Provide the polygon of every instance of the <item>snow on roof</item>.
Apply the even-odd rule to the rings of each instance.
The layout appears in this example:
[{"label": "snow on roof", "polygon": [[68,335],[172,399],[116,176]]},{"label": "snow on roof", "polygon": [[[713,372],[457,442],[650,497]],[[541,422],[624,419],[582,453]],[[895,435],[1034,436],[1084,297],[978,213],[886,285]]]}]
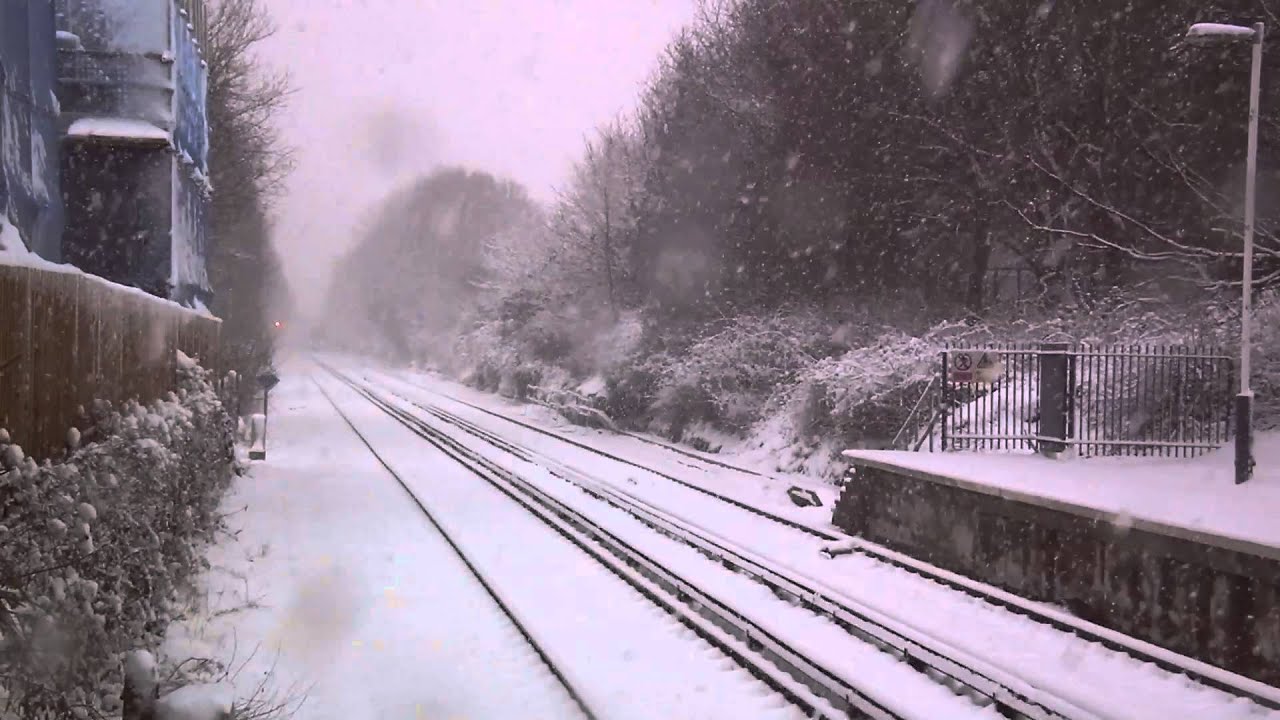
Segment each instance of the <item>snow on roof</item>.
[{"label": "snow on roof", "polygon": [[100,138],[137,141],[147,143],[172,143],[169,132],[146,121],[126,118],[83,118],[73,122],[67,132],[68,137],[83,138]]},{"label": "snow on roof", "polygon": [[1271,557],[1280,557],[1280,458],[1280,433],[1262,433],[1255,438],[1256,473],[1250,483],[1234,485],[1233,448],[1228,446],[1202,457],[1191,459],[1153,458],[1112,458],[1055,460],[1035,455],[948,452],[938,453],[848,450],[842,454],[852,460],[919,473],[987,493],[1080,514],[1107,516],[1111,521],[1166,535],[1192,536],[1195,540]]}]

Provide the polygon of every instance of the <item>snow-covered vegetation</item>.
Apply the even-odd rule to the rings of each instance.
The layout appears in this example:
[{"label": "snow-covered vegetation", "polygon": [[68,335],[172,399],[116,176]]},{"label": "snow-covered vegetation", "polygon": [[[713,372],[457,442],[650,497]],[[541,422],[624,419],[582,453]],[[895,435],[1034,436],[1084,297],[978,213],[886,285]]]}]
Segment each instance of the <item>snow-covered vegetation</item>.
[{"label": "snow-covered vegetation", "polygon": [[[827,4],[719,0],[701,4],[696,20],[671,43],[633,114],[606,125],[592,138],[557,200],[543,208],[510,182],[462,169],[437,170],[376,209],[363,237],[336,270],[326,333],[336,342],[403,361],[435,364],[480,387],[515,397],[597,409],[620,426],[653,430],[707,449],[740,441],[800,464],[842,446],[877,446],[892,439],[928,384],[937,352],[948,341],[1040,342],[1051,337],[1093,343],[1167,343],[1234,348],[1238,330],[1240,205],[1247,80],[1239,59],[1174,46],[1190,19],[1210,18],[1216,10],[1193,4],[1131,4],[1118,10],[1079,11],[1062,4],[1019,5],[951,2]],[[1277,311],[1275,207],[1260,208],[1258,245],[1260,414],[1274,420],[1279,354],[1268,321]],[[1108,113],[1080,112],[1086,96]]]},{"label": "snow-covered vegetation", "polygon": [[4,434],[0,436],[0,717],[41,718],[97,717],[120,710],[124,653],[137,648],[157,647],[169,623],[181,612],[184,592],[206,563],[201,552],[220,526],[219,503],[234,474],[232,425],[205,371],[185,357],[178,358],[178,391],[146,405],[131,401],[117,407],[97,402],[68,434],[68,454],[58,462],[37,464]]}]

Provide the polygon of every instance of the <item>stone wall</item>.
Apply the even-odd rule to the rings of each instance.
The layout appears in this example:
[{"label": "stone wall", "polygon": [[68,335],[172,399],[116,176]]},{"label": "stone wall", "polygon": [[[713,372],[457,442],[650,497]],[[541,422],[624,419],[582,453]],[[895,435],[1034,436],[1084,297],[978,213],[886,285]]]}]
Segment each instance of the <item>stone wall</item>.
[{"label": "stone wall", "polygon": [[1093,517],[1002,497],[935,476],[855,461],[834,513],[833,522],[847,532],[1030,599],[1061,605],[1084,619],[1272,685],[1280,685],[1280,550],[1268,555],[1166,534],[1132,526],[1132,521],[1099,513]]}]

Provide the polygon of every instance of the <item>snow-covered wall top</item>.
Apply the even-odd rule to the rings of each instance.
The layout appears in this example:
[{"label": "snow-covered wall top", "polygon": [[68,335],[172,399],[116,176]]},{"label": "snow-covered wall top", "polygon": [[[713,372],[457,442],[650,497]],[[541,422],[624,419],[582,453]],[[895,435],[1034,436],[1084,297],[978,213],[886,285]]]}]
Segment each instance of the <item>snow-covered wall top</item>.
[{"label": "snow-covered wall top", "polygon": [[60,261],[63,210],[59,179],[58,103],[55,94],[57,59],[55,41],[54,10],[52,0],[0,0],[0,183],[0,212],[10,219],[29,248],[48,260]]}]

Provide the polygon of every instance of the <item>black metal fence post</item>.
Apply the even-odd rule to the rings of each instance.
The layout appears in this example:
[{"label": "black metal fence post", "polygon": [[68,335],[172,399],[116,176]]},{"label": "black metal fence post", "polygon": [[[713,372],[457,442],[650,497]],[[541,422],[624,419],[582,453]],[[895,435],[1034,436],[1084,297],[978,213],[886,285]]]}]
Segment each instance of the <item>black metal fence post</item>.
[{"label": "black metal fence post", "polygon": [[1067,441],[1071,436],[1071,416],[1069,383],[1070,367],[1070,345],[1066,343],[1044,343],[1040,345],[1039,364],[1039,421],[1037,434],[1040,438],[1039,451],[1047,455],[1061,453],[1067,449]]},{"label": "black metal fence post", "polygon": [[941,410],[940,449],[944,452],[948,449],[947,432],[951,407],[950,399],[950,379],[948,375],[948,351],[944,349],[941,353]]}]

